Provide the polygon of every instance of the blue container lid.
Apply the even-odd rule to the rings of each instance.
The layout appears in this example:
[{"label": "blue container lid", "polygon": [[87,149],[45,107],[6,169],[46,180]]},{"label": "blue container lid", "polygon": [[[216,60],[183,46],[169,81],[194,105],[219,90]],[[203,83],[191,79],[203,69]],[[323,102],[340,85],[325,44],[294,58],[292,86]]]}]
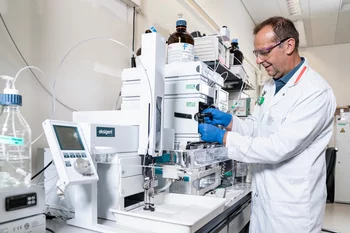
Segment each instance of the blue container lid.
[{"label": "blue container lid", "polygon": [[22,96],[17,94],[0,94],[0,104],[3,105],[7,106],[10,105],[15,105],[22,106]]},{"label": "blue container lid", "polygon": [[151,29],[149,30],[156,33],[157,31],[155,27],[153,26],[152,26],[148,29]]},{"label": "blue container lid", "polygon": [[181,18],[182,19],[178,19],[176,22],[176,27],[179,26],[185,26],[186,28],[187,24],[187,23],[185,19]]},{"label": "blue container lid", "polygon": [[232,39],[231,43],[238,43],[238,39]]}]

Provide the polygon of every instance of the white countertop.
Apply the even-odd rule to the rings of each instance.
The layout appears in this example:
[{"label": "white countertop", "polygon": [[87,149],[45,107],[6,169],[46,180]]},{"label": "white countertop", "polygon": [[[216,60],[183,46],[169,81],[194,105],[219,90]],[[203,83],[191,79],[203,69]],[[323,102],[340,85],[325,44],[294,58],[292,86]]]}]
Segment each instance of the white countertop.
[{"label": "white countertop", "polygon": [[[56,220],[46,220],[47,228],[48,228],[52,230],[56,233],[89,233],[94,232],[96,231],[85,230],[87,229],[80,228],[66,224],[65,222],[60,222]],[[227,201],[225,205],[225,209],[229,208],[230,207],[236,203],[244,197],[250,192],[251,192],[250,188],[248,188],[244,190],[232,190],[228,189],[226,192],[226,197]],[[135,230],[128,228],[128,230],[123,229],[125,233],[140,233],[140,229],[135,229]],[[107,225],[112,226],[116,223],[112,221],[102,220],[101,224],[102,223]]]},{"label": "white countertop", "polygon": [[[100,232],[98,231],[94,231],[81,228],[74,226],[68,225],[68,224],[64,222],[60,222],[56,220],[47,220],[46,222],[47,226],[46,227],[52,230],[56,233],[87,233]],[[104,220],[99,220],[99,223],[108,226],[115,226],[116,227],[115,232],[122,233],[141,233],[146,232],[139,229],[132,229],[128,227],[122,226],[118,226],[117,227],[114,221]]]},{"label": "white countertop", "polygon": [[249,193],[251,192],[251,188],[247,188],[244,190],[239,190],[231,189],[233,190],[228,189],[226,192],[226,197],[227,201],[225,205],[225,209],[229,208],[230,207],[236,203],[244,197]]}]

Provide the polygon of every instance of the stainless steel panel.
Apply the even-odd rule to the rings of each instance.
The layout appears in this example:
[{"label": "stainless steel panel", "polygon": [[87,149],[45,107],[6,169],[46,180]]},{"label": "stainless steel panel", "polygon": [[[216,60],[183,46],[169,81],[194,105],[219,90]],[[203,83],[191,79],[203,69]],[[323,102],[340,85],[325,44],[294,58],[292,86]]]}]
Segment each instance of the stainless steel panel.
[{"label": "stainless steel panel", "polygon": [[228,231],[228,233],[239,233],[245,226],[249,221],[250,220],[251,210],[251,204],[249,204],[242,210],[241,210],[240,214],[233,219],[229,224]]},{"label": "stainless steel panel", "polygon": [[218,233],[228,233],[228,226],[226,226]]}]

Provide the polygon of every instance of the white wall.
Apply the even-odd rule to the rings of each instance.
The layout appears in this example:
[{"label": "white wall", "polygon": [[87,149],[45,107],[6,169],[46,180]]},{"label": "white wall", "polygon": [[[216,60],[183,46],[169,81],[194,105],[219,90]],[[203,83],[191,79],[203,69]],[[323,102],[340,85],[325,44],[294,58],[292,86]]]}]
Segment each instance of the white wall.
[{"label": "white wall", "polygon": [[[338,106],[343,105],[350,105],[350,94],[349,90],[350,82],[350,68],[349,61],[350,47],[350,43],[344,44],[325,46],[300,49],[300,54],[308,59],[310,66],[320,74],[329,84],[332,88],[336,97]],[[335,146],[335,132],[329,144],[331,146]]]},{"label": "white wall", "polygon": [[141,2],[141,7],[142,11],[138,14],[137,21],[137,33],[139,36],[136,41],[137,43],[137,47],[139,47],[141,39],[141,35],[145,30],[151,26],[155,26],[158,32],[168,40],[169,35],[176,31],[176,21],[178,18],[178,14],[181,13],[187,22],[187,31],[190,33],[196,30],[210,34],[216,33],[209,25],[209,24],[204,21],[186,4],[184,0],[172,0],[168,1],[160,0],[145,0]]},{"label": "white wall", "polygon": [[350,95],[349,91],[350,81],[350,67],[349,63],[350,47],[350,43],[347,44],[332,45],[328,46],[314,47],[304,49],[300,49],[301,55],[307,58],[311,67],[317,71],[321,75],[326,79],[329,84],[333,89],[337,100],[337,105],[350,105]]},{"label": "white wall", "polygon": [[[22,53],[30,65],[39,66],[52,80],[63,57],[73,45],[87,38],[101,36],[114,38],[131,47],[131,11],[127,10],[126,5],[113,0],[99,1],[99,3],[107,3],[108,7],[95,3],[97,1],[77,0],[57,0],[53,1],[39,0],[24,1],[20,0],[1,0],[0,11],[13,37]],[[104,40],[87,42],[74,50],[65,62],[58,76],[56,91],[57,97],[67,105],[77,110],[91,110],[114,109],[116,100],[120,89],[121,82],[120,78],[122,68],[129,67],[131,53],[120,46]],[[46,119],[51,117],[51,97],[43,89],[28,71],[19,76],[16,85],[23,97],[22,113],[31,127],[33,139],[42,133],[41,123]],[[0,73],[14,76],[19,69],[25,66],[10,39],[1,21],[0,24]],[[57,103],[56,119],[63,120],[72,120],[72,113]],[[95,64],[111,70],[113,76],[94,71]],[[46,146],[46,140],[43,136],[40,141],[33,146],[33,154],[35,158],[36,148]],[[49,88],[47,80],[38,74],[39,79]],[[1,90],[4,83],[0,81]]]}]

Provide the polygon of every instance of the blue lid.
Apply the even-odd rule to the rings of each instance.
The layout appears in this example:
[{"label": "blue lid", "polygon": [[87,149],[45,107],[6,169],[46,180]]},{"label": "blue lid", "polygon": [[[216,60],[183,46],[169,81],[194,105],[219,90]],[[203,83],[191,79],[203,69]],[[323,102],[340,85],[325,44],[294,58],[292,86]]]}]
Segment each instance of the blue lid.
[{"label": "blue lid", "polygon": [[151,26],[150,29],[152,32],[157,32],[156,28],[153,26]]},{"label": "blue lid", "polygon": [[182,18],[181,18],[177,20],[176,23],[176,27],[179,26],[185,26],[186,28],[187,24],[186,20],[185,20]]},{"label": "blue lid", "polygon": [[22,96],[17,94],[0,94],[0,104],[3,105],[7,106],[8,105],[15,105],[22,106]]},{"label": "blue lid", "polygon": [[238,43],[238,39],[232,39],[231,43]]}]

